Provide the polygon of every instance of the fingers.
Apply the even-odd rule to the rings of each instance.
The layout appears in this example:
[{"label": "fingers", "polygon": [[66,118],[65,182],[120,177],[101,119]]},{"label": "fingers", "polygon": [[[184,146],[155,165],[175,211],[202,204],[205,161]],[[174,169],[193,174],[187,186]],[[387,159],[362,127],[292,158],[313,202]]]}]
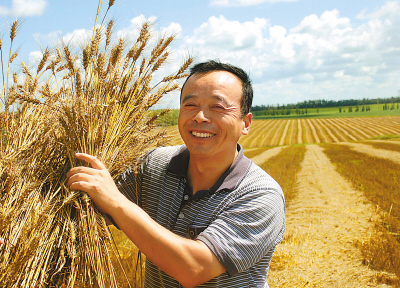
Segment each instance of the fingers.
[{"label": "fingers", "polygon": [[102,162],[95,157],[91,155],[84,153],[76,153],[76,158],[84,161],[90,164],[92,168],[101,170],[106,169],[106,168]]},{"label": "fingers", "polygon": [[4,239],[2,238],[0,238],[0,245],[2,245],[4,243]]},{"label": "fingers", "polygon": [[74,183],[77,182],[90,182],[90,180],[89,178],[93,176],[96,170],[90,168],[86,169],[81,169],[85,167],[78,167],[71,169],[67,174],[68,180],[67,185],[70,186]]},{"label": "fingers", "polygon": [[78,173],[81,173],[91,175],[96,175],[97,171],[95,170],[106,170],[106,168],[102,162],[95,157],[91,155],[84,153],[76,153],[76,158],[84,161],[90,164],[92,166],[90,167],[86,167],[80,166],[72,168],[71,169],[67,174],[68,179],[69,178]]},{"label": "fingers", "polygon": [[94,175],[98,172],[97,170],[92,168],[79,166],[80,167],[76,167],[69,169],[71,170],[67,173],[67,177],[69,178],[73,176],[73,175],[80,174]]},{"label": "fingers", "polygon": [[89,194],[90,197],[92,195],[93,185],[88,182],[82,181],[73,181],[69,180],[68,183],[69,186],[71,190],[76,190],[83,191]]}]

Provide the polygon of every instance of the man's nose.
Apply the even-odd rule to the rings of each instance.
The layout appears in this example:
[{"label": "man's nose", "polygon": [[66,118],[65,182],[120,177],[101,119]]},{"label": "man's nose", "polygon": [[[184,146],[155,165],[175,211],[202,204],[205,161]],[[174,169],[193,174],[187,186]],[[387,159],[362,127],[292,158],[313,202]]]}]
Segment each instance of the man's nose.
[{"label": "man's nose", "polygon": [[196,114],[193,119],[195,121],[198,123],[205,122],[210,122],[209,118],[207,114],[204,110],[205,109],[200,109]]}]

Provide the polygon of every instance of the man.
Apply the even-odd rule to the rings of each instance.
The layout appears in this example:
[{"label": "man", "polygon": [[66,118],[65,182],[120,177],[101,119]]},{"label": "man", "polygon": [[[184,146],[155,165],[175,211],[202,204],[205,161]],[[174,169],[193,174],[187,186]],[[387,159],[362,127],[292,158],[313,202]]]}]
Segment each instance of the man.
[{"label": "man", "polygon": [[[77,152],[76,157],[91,164],[91,168],[80,167],[72,168],[68,175],[70,189],[86,191],[101,210],[111,216],[114,221],[147,257],[145,287],[192,287],[204,284],[200,287],[268,287],[266,280],[270,262],[275,247],[282,239],[285,227],[284,200],[281,188],[271,177],[244,156],[238,141],[241,136],[248,134],[252,118],[250,111],[253,93],[249,77],[241,68],[213,61],[209,61],[194,66],[182,89],[180,101],[179,130],[185,145],[181,146],[158,148],[144,155],[136,177],[130,170],[124,173],[116,185],[102,163],[93,156]],[[136,198],[143,209],[136,205]]]}]

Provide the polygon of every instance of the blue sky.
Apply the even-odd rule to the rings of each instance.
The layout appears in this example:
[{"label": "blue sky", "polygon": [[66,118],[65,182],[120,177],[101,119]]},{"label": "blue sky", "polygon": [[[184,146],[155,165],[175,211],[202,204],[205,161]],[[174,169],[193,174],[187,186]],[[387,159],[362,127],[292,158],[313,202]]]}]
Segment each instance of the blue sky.
[{"label": "blue sky", "polygon": [[[216,0],[198,1],[176,0],[172,1],[150,0],[143,1],[117,0],[108,15],[117,22],[116,30],[123,35],[136,35],[137,27],[144,19],[152,19],[156,30],[177,32],[178,36],[173,47],[174,57],[170,66],[177,67],[188,53],[196,57],[197,62],[209,59],[218,59],[241,67],[251,74],[255,92],[253,105],[284,104],[317,99],[334,100],[372,98],[398,96],[400,86],[400,1],[322,0],[295,0],[291,1],[269,0]],[[23,16],[23,23],[16,38],[16,44],[20,49],[18,60],[34,64],[40,56],[40,49],[52,44],[61,39],[78,39],[91,30],[96,12],[98,0],[0,0],[0,34],[5,45],[9,39],[9,24],[19,16]],[[177,108],[180,104],[175,94],[164,99],[162,105]],[[108,0],[104,0],[104,9],[108,4]]]}]

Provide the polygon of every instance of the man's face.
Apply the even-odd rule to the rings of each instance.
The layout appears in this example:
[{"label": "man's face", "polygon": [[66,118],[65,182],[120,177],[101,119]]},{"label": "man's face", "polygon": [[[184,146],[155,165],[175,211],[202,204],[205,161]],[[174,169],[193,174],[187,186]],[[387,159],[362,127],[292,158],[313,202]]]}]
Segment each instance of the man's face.
[{"label": "man's face", "polygon": [[242,85],[241,80],[231,73],[224,71],[215,71],[203,74],[195,73],[189,78],[184,87],[181,94],[181,104],[178,125],[181,136],[188,148],[191,156],[195,155],[204,157],[225,155],[228,151],[236,151],[236,145],[241,135],[247,135],[252,117],[250,113],[241,118],[241,111]]}]

